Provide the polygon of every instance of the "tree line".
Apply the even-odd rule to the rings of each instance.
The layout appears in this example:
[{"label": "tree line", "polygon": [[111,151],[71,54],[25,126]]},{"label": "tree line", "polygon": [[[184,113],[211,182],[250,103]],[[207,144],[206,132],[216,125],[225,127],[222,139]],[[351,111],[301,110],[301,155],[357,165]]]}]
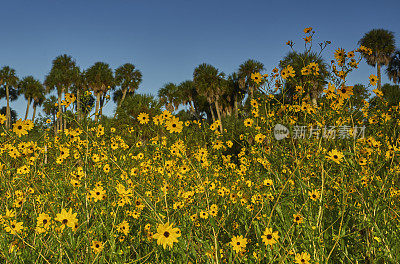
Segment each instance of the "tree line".
[{"label": "tree line", "polygon": [[[76,100],[74,104],[76,118],[78,122],[87,116],[94,107],[96,123],[102,115],[102,111],[105,101],[110,98],[109,91],[117,107],[114,115],[116,119],[119,109],[127,97],[133,95],[142,81],[142,72],[131,63],[127,63],[114,70],[105,62],[97,62],[87,69],[81,69],[71,56],[64,54],[55,58],[52,62],[52,66],[43,83],[31,76],[19,78],[15,70],[8,66],[0,68],[0,99],[6,98],[7,105],[0,110],[6,113],[6,127],[10,128],[12,117],[15,113],[10,106],[10,101],[15,101],[19,96],[23,96],[27,101],[25,120],[32,104],[33,110],[32,120],[34,121],[37,107],[42,106],[45,113],[52,116],[56,131],[65,129],[67,123],[62,114],[67,110],[63,105],[62,98],[67,93],[74,94]],[[193,71],[193,78],[177,84],[170,82],[166,84],[158,90],[158,102],[171,112],[177,110],[181,105],[188,106],[188,113],[192,118],[199,119],[206,118],[213,121],[218,120],[222,132],[222,119],[227,116],[238,118],[240,109],[249,104],[251,99],[261,92],[253,79],[252,74],[265,71],[264,64],[258,61],[250,59],[240,65],[236,71],[228,75],[211,65],[206,63],[199,64]],[[390,80],[396,84],[400,83],[400,50],[396,50],[394,34],[388,30],[380,29],[373,29],[365,34],[357,43],[372,50],[372,54],[363,54],[367,64],[377,68],[378,89],[382,89],[381,80],[381,66],[386,66],[386,73]],[[328,66],[320,54],[309,52],[300,53],[293,51],[285,56],[278,65],[281,71],[290,65],[295,73],[296,78],[302,78],[301,70],[306,65],[312,62],[317,63],[320,73],[310,86],[309,97],[315,104],[323,89],[329,79]],[[296,91],[295,82],[287,78],[277,96],[290,102],[295,97]],[[366,98],[365,88],[360,85],[354,85],[355,97]],[[388,85],[384,91],[399,95],[398,90]],[[56,91],[57,95],[46,97],[51,91]]]}]

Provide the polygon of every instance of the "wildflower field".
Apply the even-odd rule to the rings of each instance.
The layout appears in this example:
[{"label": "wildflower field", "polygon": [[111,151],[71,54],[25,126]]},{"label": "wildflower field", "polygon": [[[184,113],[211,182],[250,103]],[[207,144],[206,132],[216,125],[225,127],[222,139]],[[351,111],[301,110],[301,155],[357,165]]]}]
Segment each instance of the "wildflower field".
[{"label": "wildflower field", "polygon": [[[375,87],[378,80],[375,75],[365,76],[365,84],[376,96],[371,101],[363,100],[359,107],[354,107],[353,99],[356,95],[351,84],[347,83],[347,76],[357,69],[363,55],[373,51],[363,46],[351,51],[337,50],[326,70],[331,78],[317,99],[309,94],[324,69],[316,62],[307,60],[299,73],[289,64],[263,73],[255,72],[250,76],[254,86],[247,110],[239,109],[239,116],[208,122],[204,119],[183,119],[166,110],[158,112],[141,112],[129,123],[114,125],[110,122],[87,119],[78,121],[75,115],[68,116],[68,127],[55,133],[51,120],[46,124],[36,125],[29,119],[16,121],[8,130],[5,126],[6,117],[0,114],[0,263],[332,263],[400,263],[400,226],[399,105],[390,106],[380,90]],[[277,95],[289,81],[295,88],[294,100],[289,103]],[[311,52],[313,31],[304,29],[305,53]],[[287,136],[278,141],[274,129],[277,123],[291,131]],[[72,109],[76,96],[67,93],[62,104],[67,109]],[[328,42],[320,44],[322,51]]]}]

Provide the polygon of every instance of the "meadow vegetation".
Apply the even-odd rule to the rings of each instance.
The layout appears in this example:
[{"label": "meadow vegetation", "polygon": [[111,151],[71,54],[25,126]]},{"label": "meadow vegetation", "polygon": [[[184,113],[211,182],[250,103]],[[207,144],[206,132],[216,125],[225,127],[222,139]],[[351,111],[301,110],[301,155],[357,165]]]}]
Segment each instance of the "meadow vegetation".
[{"label": "meadow vegetation", "polygon": [[[131,94],[143,77],[134,67],[127,65],[114,74],[120,76],[113,81],[106,64],[96,64],[84,74],[73,67],[54,67],[42,88],[56,89],[61,97],[45,98],[40,97],[41,84],[24,78],[26,88],[33,87],[27,97],[37,102],[47,101],[47,115],[34,121],[26,118],[11,121],[8,114],[0,115],[0,258],[3,263],[308,263],[400,263],[400,256],[399,99],[398,86],[388,84],[380,87],[380,74],[366,76],[364,84],[349,84],[347,79],[363,59],[375,54],[375,50],[363,45],[349,51],[337,49],[329,63],[324,62],[321,55],[330,42],[326,41],[313,46],[314,31],[307,27],[304,31],[304,52],[295,52],[295,42],[288,41],[287,45],[292,50],[276,68],[266,71],[261,63],[251,60],[236,73],[228,76],[205,63],[194,70],[193,80],[179,85],[169,83],[160,90],[158,100],[148,95]],[[114,118],[102,116],[101,110],[111,97],[107,92],[114,86],[122,87],[113,96],[118,105]],[[276,140],[274,130],[277,123],[287,127],[291,133],[283,140]],[[60,86],[57,78],[66,73],[77,78]],[[188,105],[189,110],[173,114],[181,103]],[[96,71],[106,71],[103,80],[96,79]],[[96,116],[92,119],[89,112],[95,104]],[[396,82],[399,76],[394,69],[391,76]],[[70,61],[67,55],[58,61]],[[370,89],[375,96],[367,97]]]}]

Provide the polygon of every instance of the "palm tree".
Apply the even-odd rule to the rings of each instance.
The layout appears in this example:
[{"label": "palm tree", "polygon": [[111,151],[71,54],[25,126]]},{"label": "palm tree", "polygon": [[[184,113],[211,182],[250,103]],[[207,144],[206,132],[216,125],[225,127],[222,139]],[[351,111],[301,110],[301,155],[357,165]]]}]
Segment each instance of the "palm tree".
[{"label": "palm tree", "polygon": [[[57,107],[55,104],[57,103],[57,97],[53,95],[43,101],[43,110],[46,115],[51,115],[52,117],[53,123],[54,125],[56,121]],[[54,126],[55,133],[57,133],[57,125]]]},{"label": "palm tree", "polygon": [[99,108],[102,107],[102,103],[105,95],[110,88],[114,87],[114,80],[113,71],[107,63],[101,62],[97,62],[87,70],[85,75],[88,83],[89,88],[92,89],[96,97],[95,120],[97,122],[101,113],[101,109],[99,112]]},{"label": "palm tree", "polygon": [[37,89],[34,91],[33,96],[33,111],[32,122],[34,122],[36,112],[36,108],[37,106],[41,106],[46,98],[45,97],[45,89],[43,85],[37,86]]},{"label": "palm tree", "polygon": [[212,121],[214,116],[214,113],[209,110],[211,109],[210,105],[207,100],[207,97],[206,97],[202,95],[198,94],[197,89],[196,92],[194,99],[194,102],[193,102],[196,113],[196,116],[198,116],[200,120],[202,118],[205,112],[208,121]]},{"label": "palm tree", "polygon": [[170,83],[163,84],[165,85],[160,89],[159,88],[158,94],[159,100],[161,104],[165,105],[165,107],[168,111],[172,112],[177,109],[178,95],[178,86],[170,81]]},{"label": "palm tree", "polygon": [[[206,96],[207,100],[210,105],[210,110],[213,115],[212,103],[214,103],[217,112],[218,118],[220,125],[220,131],[222,132],[221,110],[219,105],[219,101],[221,96],[226,88],[224,81],[225,74],[223,72],[219,72],[219,70],[211,65],[204,63],[198,66],[194,71],[193,76],[193,81],[195,85],[197,92],[201,95]],[[216,118],[213,116],[213,120]]]},{"label": "palm tree", "polygon": [[359,45],[361,45],[371,49],[373,54],[368,54],[362,53],[363,57],[365,58],[367,62],[370,66],[377,67],[377,73],[378,81],[377,88],[381,90],[381,66],[388,65],[392,55],[395,50],[395,40],[393,32],[387,30],[381,29],[373,29],[365,34],[359,41]]},{"label": "palm tree", "polygon": [[80,121],[82,117],[82,109],[81,102],[82,104],[83,93],[88,90],[88,85],[85,76],[85,71],[80,71],[82,70],[78,67],[76,68],[77,72],[76,78],[75,80],[72,87],[71,86],[71,90],[75,95],[76,93],[76,102],[74,102],[75,106],[76,106],[77,120]]},{"label": "palm tree", "polygon": [[386,74],[388,75],[389,79],[393,81],[396,85],[396,83],[400,83],[400,50],[397,50],[393,55],[391,58],[391,59],[386,70]]},{"label": "palm tree", "polygon": [[[122,96],[118,103],[117,108],[120,107],[125,98],[128,91],[133,93],[136,89],[137,90],[142,80],[142,73],[138,70],[137,70],[133,64],[127,63],[123,65],[116,69],[115,74],[115,84],[121,87],[122,95]],[[114,119],[117,113],[117,111],[116,110],[114,117]]]},{"label": "palm tree", "polygon": [[190,104],[189,105],[191,114],[194,115],[195,115],[194,103],[193,102],[196,91],[195,92],[195,87],[193,81],[189,80],[187,80],[180,83],[177,88],[178,97],[181,104],[186,105]]},{"label": "palm tree", "polygon": [[240,87],[246,87],[241,85],[240,86],[240,82],[239,75],[235,72],[228,76],[227,81],[227,99],[228,97],[230,101],[233,101],[233,107],[235,112],[235,116],[237,119],[238,115],[238,105],[241,104],[242,100],[244,99],[246,90],[245,90]]},{"label": "palm tree", "polygon": [[16,90],[18,83],[19,80],[15,73],[15,70],[11,68],[8,66],[4,66],[0,71],[0,86],[4,86],[5,88],[5,95],[7,103],[6,110],[6,129],[10,128],[11,122],[11,114],[9,102],[17,99],[17,90]]},{"label": "palm tree", "polygon": [[76,64],[72,57],[64,54],[55,58],[52,62],[52,67],[50,73],[45,77],[45,81],[44,83],[46,87],[47,92],[56,89],[58,96],[58,108],[59,114],[57,131],[62,129],[62,114],[61,116],[62,110],[61,99],[63,94],[69,90],[74,83],[78,79],[79,73],[79,69]]},{"label": "palm tree", "polygon": [[86,118],[90,112],[94,109],[96,100],[96,99],[91,93],[87,95],[86,96],[81,98],[81,118]]},{"label": "palm tree", "polygon": [[[299,53],[292,51],[287,54],[284,59],[280,61],[279,67],[282,69],[290,65],[292,66],[295,72],[295,77],[287,79],[285,82],[284,90],[281,95],[289,99],[291,102],[296,92],[294,88],[298,85],[302,86],[307,93],[306,94],[315,107],[317,106],[317,99],[326,84],[326,80],[329,76],[329,72],[327,70],[327,66],[323,59],[317,53],[311,52],[307,52]],[[319,68],[319,75],[302,75],[302,68],[313,62],[317,63]]]},{"label": "palm tree", "polygon": [[245,90],[250,93],[250,98],[252,99],[254,95],[254,91],[256,88],[255,83],[252,81],[251,76],[252,73],[260,72],[265,69],[263,63],[259,62],[255,60],[250,59],[242,63],[239,67],[238,74],[240,89]]},{"label": "palm tree", "polygon": [[29,76],[25,77],[19,82],[18,87],[18,92],[19,94],[23,94],[25,98],[28,102],[27,103],[27,107],[25,116],[25,120],[27,119],[29,111],[30,104],[32,99],[35,97],[39,98],[40,94],[44,94],[44,88],[42,84],[32,76]]}]

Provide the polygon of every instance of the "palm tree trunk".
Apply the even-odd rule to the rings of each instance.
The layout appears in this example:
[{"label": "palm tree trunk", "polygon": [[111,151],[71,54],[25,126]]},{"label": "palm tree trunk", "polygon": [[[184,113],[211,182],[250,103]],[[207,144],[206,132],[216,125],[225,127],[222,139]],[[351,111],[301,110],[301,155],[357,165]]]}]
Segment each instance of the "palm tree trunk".
[{"label": "palm tree trunk", "polygon": [[[63,119],[64,123],[63,130],[66,130],[67,126],[67,119],[65,118]],[[66,111],[66,109],[64,109],[64,114]]]},{"label": "palm tree trunk", "polygon": [[198,113],[197,107],[194,101],[193,100],[191,101],[192,103],[194,113],[194,117],[195,116],[197,120],[198,120],[202,119],[200,117],[199,111]]},{"label": "palm tree trunk", "polygon": [[56,117],[53,113],[53,117],[54,131],[55,135],[57,135],[57,131],[58,125],[57,124],[58,120],[56,123]]},{"label": "palm tree trunk", "polygon": [[80,90],[78,86],[77,89],[77,111],[76,109],[77,113],[77,115],[78,123],[81,119],[81,109],[80,94]]},{"label": "palm tree trunk", "polygon": [[308,92],[307,96],[308,94],[307,98],[308,96],[308,100],[307,103],[311,103],[312,101],[311,92]]},{"label": "palm tree trunk", "polygon": [[33,111],[32,122],[34,122],[36,111],[36,105],[34,101],[33,106]]},{"label": "palm tree trunk", "polygon": [[234,101],[235,115],[236,119],[238,116],[238,103],[237,94],[235,94],[234,97]]},{"label": "palm tree trunk", "polygon": [[61,99],[63,92],[64,89],[62,87],[62,89],[58,91],[58,110],[59,116],[57,120],[57,132],[62,129],[62,112]]},{"label": "palm tree trunk", "polygon": [[312,103],[314,108],[317,108],[317,100],[313,95],[312,99]]},{"label": "palm tree trunk", "polygon": [[114,119],[116,117],[118,108],[120,107],[126,96],[128,89],[126,88],[127,89],[123,89],[123,94],[121,99],[118,103],[117,108],[114,115]]},{"label": "palm tree trunk", "polygon": [[98,112],[99,112],[100,95],[100,92],[97,92],[96,95],[96,101],[95,116],[95,121],[97,122],[99,118]]},{"label": "palm tree trunk", "polygon": [[381,90],[381,67],[380,63],[377,63],[377,75],[378,79],[377,86],[378,90]]},{"label": "palm tree trunk", "polygon": [[171,103],[167,103],[165,107],[168,111],[172,113],[174,110],[173,104]]},{"label": "palm tree trunk", "polygon": [[45,146],[45,155],[44,164],[47,164],[47,143]]},{"label": "palm tree trunk", "polygon": [[191,100],[189,100],[190,110],[190,111],[194,116],[195,114],[195,109],[194,108]]},{"label": "palm tree trunk", "polygon": [[103,94],[102,95],[100,98],[100,104],[99,115],[99,119],[102,115],[102,112],[105,98]]},{"label": "palm tree trunk", "polygon": [[31,101],[31,97],[28,97],[28,101],[27,106],[25,118],[24,120],[26,120],[28,116],[30,103]]},{"label": "palm tree trunk", "polygon": [[127,89],[123,89],[123,94],[121,99],[118,105],[118,107],[120,107],[126,96],[128,89],[126,88]]},{"label": "palm tree trunk", "polygon": [[215,118],[214,113],[212,108],[212,104],[210,103],[209,105],[212,117],[213,122],[215,122]]},{"label": "palm tree trunk", "polygon": [[7,102],[6,113],[6,129],[9,129],[11,124],[11,116],[9,102],[9,87],[10,86],[6,85],[6,98]]},{"label": "palm tree trunk", "polygon": [[227,108],[226,113],[229,117],[230,116],[232,115],[232,107],[230,104]]},{"label": "palm tree trunk", "polygon": [[313,90],[311,92],[311,100],[314,108],[317,108],[317,86],[315,83],[313,86]]},{"label": "palm tree trunk", "polygon": [[222,134],[223,130],[222,125],[221,115],[219,107],[218,100],[215,101],[215,105],[217,112],[218,118],[220,126],[220,131]]}]

